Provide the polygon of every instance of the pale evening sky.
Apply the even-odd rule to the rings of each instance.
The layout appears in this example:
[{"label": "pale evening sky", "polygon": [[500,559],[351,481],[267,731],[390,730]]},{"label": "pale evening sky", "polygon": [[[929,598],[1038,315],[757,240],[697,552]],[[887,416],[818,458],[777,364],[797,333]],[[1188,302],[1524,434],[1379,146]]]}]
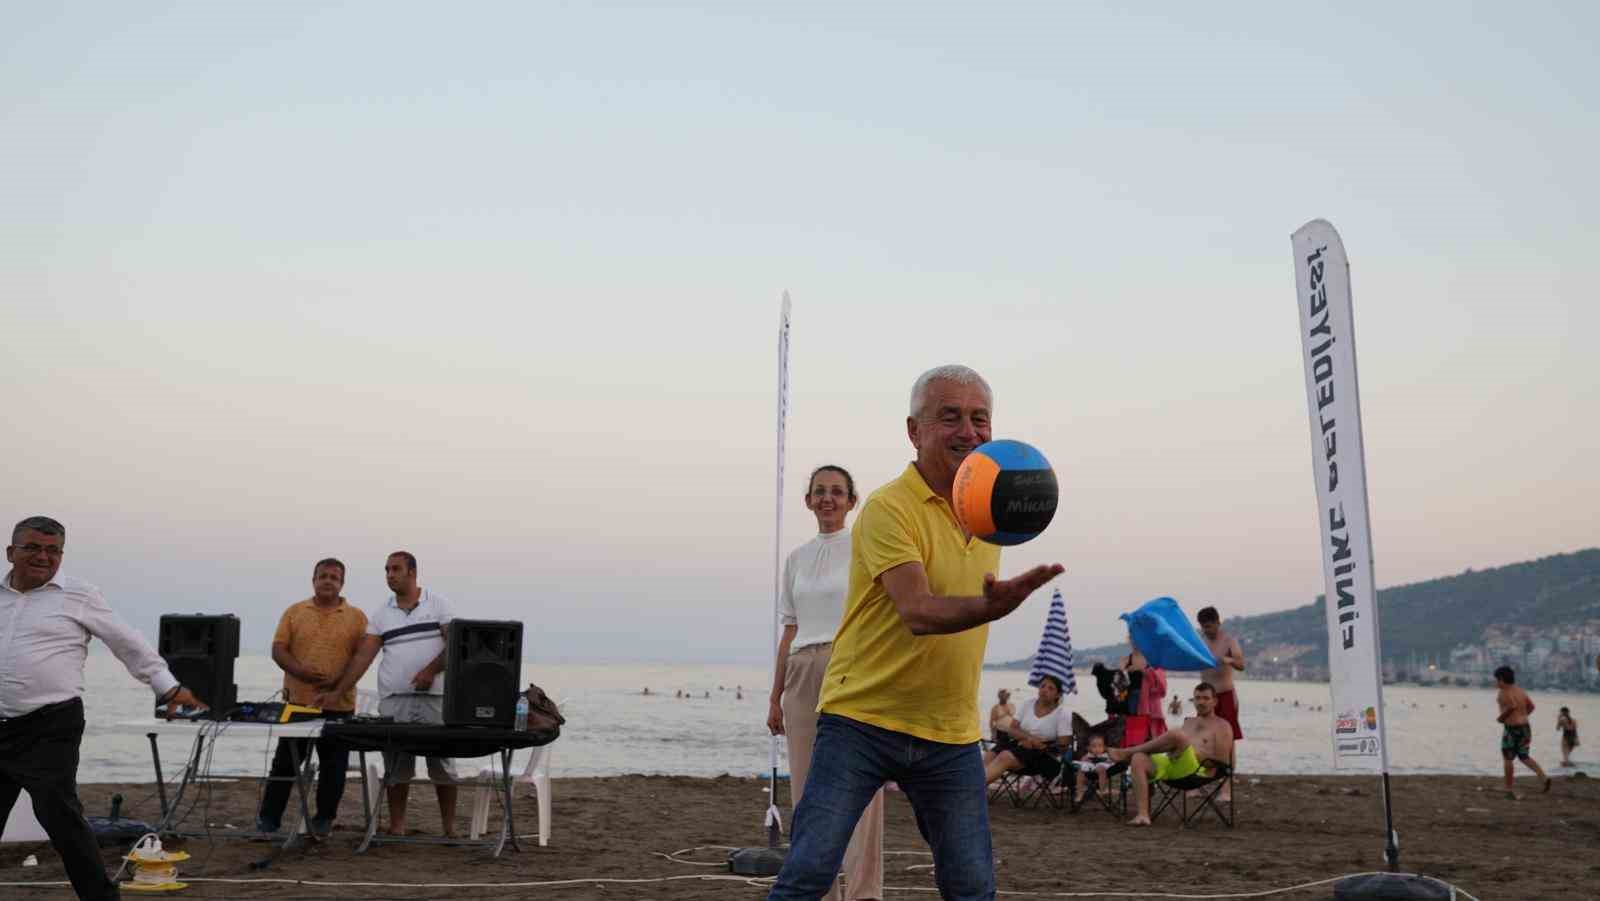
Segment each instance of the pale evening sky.
[{"label": "pale evening sky", "polygon": [[[1308,218],[1328,217],[1343,233],[1352,261],[1378,582],[1385,586],[1597,544],[1600,488],[1594,253],[1600,234],[1600,75],[1595,4],[1168,5],[1138,13],[1107,4],[599,4],[9,4],[0,9],[0,324],[7,352],[5,522],[47,512],[69,525],[68,567],[151,633],[160,612],[235,611],[245,620],[247,652],[262,653],[282,607],[308,594],[311,561],[332,554],[352,565],[347,596],[368,608],[384,599],[383,555],[403,546],[463,615],[525,620],[529,660],[750,660],[767,657],[772,596],[774,346],[780,292],[795,298],[785,552],[815,532],[798,499],[812,465],[840,462],[870,491],[911,458],[902,423],[911,380],[926,367],[959,360],[984,372],[996,390],[995,434],[1035,443],[1056,465],[1064,500],[1048,533],[1004,555],[1004,572],[1057,560],[1078,645],[1119,639],[1116,614],[1159,594],[1241,615],[1308,603],[1322,585],[1289,235]],[[1047,608],[1046,590],[991,632],[991,661],[1030,654]]]}]

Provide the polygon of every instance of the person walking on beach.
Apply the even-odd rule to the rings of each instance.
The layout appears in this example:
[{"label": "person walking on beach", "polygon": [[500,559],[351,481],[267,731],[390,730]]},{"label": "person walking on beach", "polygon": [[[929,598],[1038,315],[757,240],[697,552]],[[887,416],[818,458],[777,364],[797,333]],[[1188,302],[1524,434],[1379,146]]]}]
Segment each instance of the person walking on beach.
[{"label": "person walking on beach", "polygon": [[135,679],[150,686],[159,704],[166,704],[169,718],[179,706],[200,708],[205,705],[176,679],[153,647],[111,609],[96,586],[60,573],[66,528],[53,518],[34,515],[16,524],[5,554],[11,566],[0,586],[0,830],[23,790],[29,794],[35,816],[60,857],[75,894],[81,899],[117,899],[121,895],[104,868],[94,832],[84,818],[76,781],[85,722],[83,706],[84,666],[90,639],[100,638]]},{"label": "person walking on beach", "polygon": [[[824,465],[812,473],[804,501],[816,519],[820,534],[788,555],[779,606],[782,629],[767,724],[772,733],[786,736],[791,777],[791,803],[797,806],[804,794],[817,726],[817,702],[849,585],[850,533],[845,525],[847,514],[856,507],[857,497],[852,476],[840,466]],[[845,897],[851,900],[883,898],[882,844],[884,821],[884,797],[881,788],[873,797],[852,833],[843,861]],[[837,887],[828,896],[838,898]]]},{"label": "person walking on beach", "polygon": [[[286,703],[322,708],[324,718],[341,719],[353,713],[356,707],[354,687],[335,695],[328,694],[345,671],[360,646],[367,627],[367,616],[341,596],[346,573],[343,562],[330,557],[314,564],[312,597],[290,606],[281,617],[271,645],[272,660],[284,671],[283,693]],[[296,759],[304,761],[314,745],[319,760],[316,810],[309,827],[314,834],[327,835],[331,829],[344,791],[349,760],[349,748],[333,739],[280,738],[268,781],[257,813],[256,831],[273,834],[281,828],[282,816],[289,800]]]},{"label": "person walking on beach", "polygon": [[1510,666],[1502,666],[1494,671],[1497,689],[1498,721],[1503,725],[1501,745],[1505,786],[1508,797],[1514,801],[1520,797],[1514,792],[1514,761],[1519,759],[1543,780],[1543,792],[1549,792],[1552,782],[1531,754],[1532,731],[1529,717],[1536,707],[1525,690],[1515,684],[1515,672]]},{"label": "person walking on beach", "polygon": [[[1204,640],[1219,664],[1216,668],[1203,671],[1200,678],[1214,687],[1216,696],[1215,714],[1230,725],[1234,743],[1244,738],[1239,722],[1239,706],[1235,690],[1234,671],[1243,672],[1246,667],[1245,656],[1237,639],[1222,628],[1220,616],[1215,607],[1208,606],[1198,611],[1197,618]],[[1225,784],[1218,797],[1221,802],[1230,800],[1231,788]],[[1231,755],[1226,762],[1236,770],[1236,761]],[[1236,745],[1230,743],[1230,754],[1236,754]]]},{"label": "person walking on beach", "polygon": [[1571,751],[1579,746],[1578,726],[1577,721],[1572,716],[1568,707],[1562,706],[1557,721],[1557,730],[1561,733],[1562,767],[1569,767],[1573,765],[1570,758]]},{"label": "person walking on beach", "polygon": [[955,473],[968,453],[991,438],[992,391],[978,373],[964,366],[942,366],[922,374],[913,384],[905,429],[917,456],[897,479],[878,489],[865,501],[853,531],[848,598],[823,682],[808,785],[795,813],[790,851],[768,897],[773,901],[820,898],[832,885],[859,817],[884,782],[895,781],[910,803],[932,852],[937,887],[946,900],[993,899],[995,892],[993,855],[979,738],[978,691],[989,623],[1005,616],[1064,569],[1061,565],[1037,566],[1009,580],[996,579],[1001,549],[967,535],[954,516],[951,494]]},{"label": "person walking on beach", "polygon": [[1131,826],[1150,826],[1150,782],[1175,780],[1204,772],[1206,762],[1225,762],[1231,758],[1233,740],[1230,725],[1215,714],[1216,693],[1212,684],[1202,681],[1195,687],[1192,699],[1197,714],[1185,720],[1182,726],[1152,740],[1133,747],[1113,749],[1109,752],[1113,762],[1131,761],[1129,770],[1135,791],[1136,815],[1127,823]]},{"label": "person walking on beach", "polygon": [[[442,725],[446,628],[453,616],[448,600],[418,584],[417,559],[407,551],[396,551],[386,559],[385,578],[393,594],[369,619],[361,647],[327,698],[335,697],[352,689],[382,650],[378,676],[379,712],[399,723]],[[415,775],[415,755],[401,752],[383,753],[390,815],[389,834],[405,836],[410,781]],[[454,837],[458,790],[455,768],[450,758],[426,757],[429,778],[434,783],[445,837]]]}]

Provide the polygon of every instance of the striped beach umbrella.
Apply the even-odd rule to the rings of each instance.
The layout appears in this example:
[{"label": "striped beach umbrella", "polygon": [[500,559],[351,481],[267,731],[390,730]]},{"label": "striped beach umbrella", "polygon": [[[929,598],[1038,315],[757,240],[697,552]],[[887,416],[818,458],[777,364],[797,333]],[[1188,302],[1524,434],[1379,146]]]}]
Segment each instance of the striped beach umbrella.
[{"label": "striped beach umbrella", "polygon": [[1076,693],[1076,682],[1073,670],[1072,649],[1064,602],[1059,587],[1053,593],[1040,644],[1028,678],[1028,685],[1037,687],[1045,676],[1054,676],[1060,683],[1064,693]]}]

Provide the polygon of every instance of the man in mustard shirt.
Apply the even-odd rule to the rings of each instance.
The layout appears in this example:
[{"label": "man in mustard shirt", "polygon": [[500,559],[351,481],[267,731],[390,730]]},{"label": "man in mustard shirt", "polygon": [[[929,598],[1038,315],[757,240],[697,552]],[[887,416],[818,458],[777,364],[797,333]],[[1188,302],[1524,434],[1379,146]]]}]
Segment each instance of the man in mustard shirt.
[{"label": "man in mustard shirt", "polygon": [[[341,719],[356,709],[356,693],[353,687],[335,696],[326,693],[340,678],[360,644],[367,627],[367,615],[342,597],[346,566],[336,558],[318,560],[313,569],[313,596],[290,606],[281,617],[271,645],[272,659],[284,672],[284,700],[290,704],[322,708],[324,718]],[[276,780],[267,782],[257,814],[257,831],[264,833],[277,833],[291,794],[290,778],[296,776],[296,765],[315,749],[320,763],[315,814],[307,827],[318,835],[327,835],[332,828],[345,787],[350,748],[330,738],[280,738],[270,774]]]},{"label": "man in mustard shirt", "polygon": [[984,772],[979,746],[978,685],[990,622],[1008,614],[1064,568],[1059,565],[1038,566],[1010,580],[995,579],[1001,549],[968,536],[955,519],[951,498],[953,479],[965,456],[991,438],[992,391],[970,367],[950,365],[927,371],[914,382],[906,428],[917,457],[899,478],[875,491],[864,503],[852,534],[852,558],[846,607],[823,683],[810,779],[794,818],[791,848],[768,900],[819,898],[832,886],[857,819],[875,792],[886,781],[896,781],[914,808],[920,829],[933,854],[937,884],[943,899],[993,899],[995,891]]}]

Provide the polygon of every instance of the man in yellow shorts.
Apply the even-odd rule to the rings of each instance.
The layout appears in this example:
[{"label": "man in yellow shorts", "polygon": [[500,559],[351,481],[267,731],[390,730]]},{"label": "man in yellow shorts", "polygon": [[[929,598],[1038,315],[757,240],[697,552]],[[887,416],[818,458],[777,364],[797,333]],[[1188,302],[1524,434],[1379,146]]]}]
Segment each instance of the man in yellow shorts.
[{"label": "man in yellow shorts", "polygon": [[1137,814],[1127,825],[1150,826],[1149,782],[1181,779],[1203,771],[1209,762],[1230,760],[1233,742],[1232,727],[1227,721],[1215,715],[1216,691],[1209,682],[1199,682],[1192,697],[1197,716],[1187,718],[1179,729],[1169,731],[1151,741],[1129,748],[1110,750],[1113,762],[1132,761],[1129,768],[1135,791]]}]

